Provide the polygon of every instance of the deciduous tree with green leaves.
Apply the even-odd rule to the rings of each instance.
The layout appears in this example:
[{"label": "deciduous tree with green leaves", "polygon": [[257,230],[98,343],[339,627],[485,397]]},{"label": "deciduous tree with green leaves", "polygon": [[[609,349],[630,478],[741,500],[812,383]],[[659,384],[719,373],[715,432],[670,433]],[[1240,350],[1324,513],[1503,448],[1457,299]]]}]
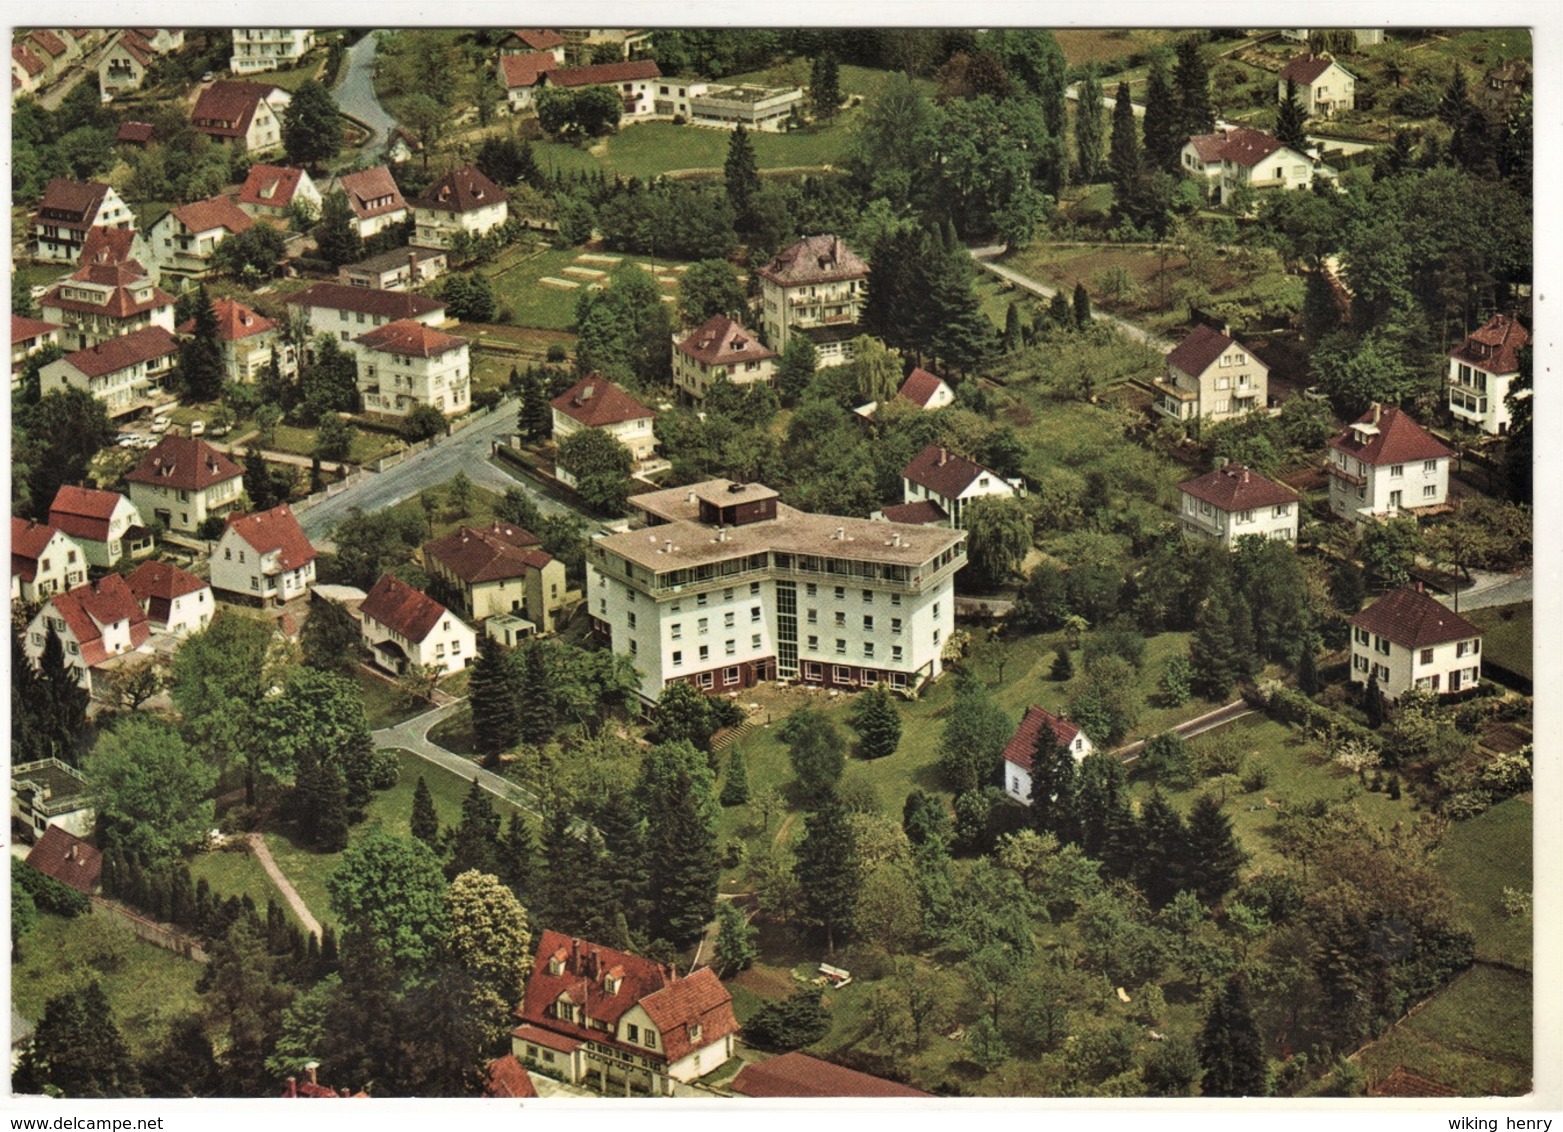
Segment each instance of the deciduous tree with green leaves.
[{"label": "deciduous tree with green leaves", "polygon": [[427,845],[418,840],[397,838],[380,828],[374,828],[346,852],[328,880],[332,908],[362,943],[395,962],[417,968],[432,960],[449,938],[450,922],[445,897],[447,887],[437,858]]},{"label": "deciduous tree with green leaves", "polygon": [[778,733],[787,746],[798,789],[806,803],[821,800],[832,795],[845,767],[846,742],[836,725],[821,711],[806,708],[798,710],[788,717]]},{"label": "deciduous tree with green leaves", "polygon": [[281,135],[284,148],[293,163],[318,168],[335,156],[341,148],[342,133],[338,118],[338,108],[330,93],[318,80],[310,79],[295,90],[282,115]]}]

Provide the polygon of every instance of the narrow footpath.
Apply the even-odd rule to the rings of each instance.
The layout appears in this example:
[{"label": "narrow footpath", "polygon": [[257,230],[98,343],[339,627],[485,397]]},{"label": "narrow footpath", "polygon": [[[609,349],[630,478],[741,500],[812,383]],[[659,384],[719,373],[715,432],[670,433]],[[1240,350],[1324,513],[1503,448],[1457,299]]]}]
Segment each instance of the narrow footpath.
[{"label": "narrow footpath", "polygon": [[[1174,727],[1172,731],[1182,737],[1188,739],[1256,712],[1243,698],[1234,701]],[[1108,753],[1126,764],[1137,760],[1143,752],[1145,741],[1141,740],[1113,750]]]},{"label": "narrow footpath", "polygon": [[[1059,290],[1007,266],[991,261],[1006,250],[1001,244],[970,249],[970,254],[978,266],[1041,298],[1051,299]],[[1101,311],[1092,309],[1093,319],[1111,324],[1131,338],[1164,353],[1172,351],[1174,343],[1135,323]]]},{"label": "narrow footpath", "polygon": [[252,852],[289,904],[306,932],[312,933],[318,938],[323,936],[321,924],[313,915],[290,881],[277,865],[261,833],[251,832],[245,836]]}]

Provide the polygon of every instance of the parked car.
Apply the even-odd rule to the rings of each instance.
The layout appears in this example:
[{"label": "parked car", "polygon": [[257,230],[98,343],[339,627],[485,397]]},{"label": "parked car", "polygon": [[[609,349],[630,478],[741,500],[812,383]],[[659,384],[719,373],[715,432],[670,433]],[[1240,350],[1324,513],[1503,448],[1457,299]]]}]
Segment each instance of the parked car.
[{"label": "parked car", "polygon": [[170,426],[171,422],[171,418],[167,416],[159,416],[154,419],[150,427],[153,433],[164,433]]},{"label": "parked car", "polygon": [[211,70],[203,73],[201,80],[202,83],[212,82],[216,76]]},{"label": "parked car", "polygon": [[204,420],[196,420],[190,423],[188,435],[192,437],[197,437],[203,435],[207,429]]},{"label": "parked car", "polygon": [[129,448],[139,447],[141,438],[135,434],[125,434],[120,436],[117,442],[118,447]]}]

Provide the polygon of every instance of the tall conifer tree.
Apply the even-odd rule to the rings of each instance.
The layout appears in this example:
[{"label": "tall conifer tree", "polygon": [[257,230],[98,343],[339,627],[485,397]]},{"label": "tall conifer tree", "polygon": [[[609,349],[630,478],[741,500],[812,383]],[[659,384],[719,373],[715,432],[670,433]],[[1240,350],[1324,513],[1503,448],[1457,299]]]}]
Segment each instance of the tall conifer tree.
[{"label": "tall conifer tree", "polygon": [[1199,1042],[1199,1060],[1204,1071],[1200,1091],[1206,1096],[1262,1096],[1265,1084],[1265,1064],[1262,1044],[1241,976],[1233,975],[1228,978],[1222,989],[1212,1002]]},{"label": "tall conifer tree", "polygon": [[1080,183],[1089,184],[1096,180],[1101,169],[1103,130],[1103,92],[1096,68],[1091,66],[1079,85],[1075,124],[1077,179]]},{"label": "tall conifer tree", "polygon": [[1178,137],[1180,122],[1179,109],[1164,61],[1159,55],[1152,60],[1145,93],[1145,112],[1143,117],[1144,161],[1150,171],[1170,172],[1187,137]]},{"label": "tall conifer tree", "polygon": [[1209,70],[1198,35],[1189,35],[1179,45],[1174,76],[1178,114],[1177,147],[1179,151],[1190,136],[1209,133],[1214,129],[1215,116],[1210,97]]},{"label": "tall conifer tree", "polygon": [[1136,121],[1128,82],[1120,82],[1116,94],[1112,118],[1112,132],[1108,161],[1116,198],[1121,202],[1130,198],[1141,175],[1141,160],[1139,126]]}]

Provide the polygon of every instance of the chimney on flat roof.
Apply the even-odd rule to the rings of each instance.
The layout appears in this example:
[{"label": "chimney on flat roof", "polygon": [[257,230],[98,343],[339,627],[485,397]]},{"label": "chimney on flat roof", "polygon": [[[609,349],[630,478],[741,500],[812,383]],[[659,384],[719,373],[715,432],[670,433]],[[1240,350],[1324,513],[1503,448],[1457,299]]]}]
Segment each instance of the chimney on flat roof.
[{"label": "chimney on flat roof", "polygon": [[409,288],[418,281],[417,254],[410,249],[407,256],[409,269]]}]

